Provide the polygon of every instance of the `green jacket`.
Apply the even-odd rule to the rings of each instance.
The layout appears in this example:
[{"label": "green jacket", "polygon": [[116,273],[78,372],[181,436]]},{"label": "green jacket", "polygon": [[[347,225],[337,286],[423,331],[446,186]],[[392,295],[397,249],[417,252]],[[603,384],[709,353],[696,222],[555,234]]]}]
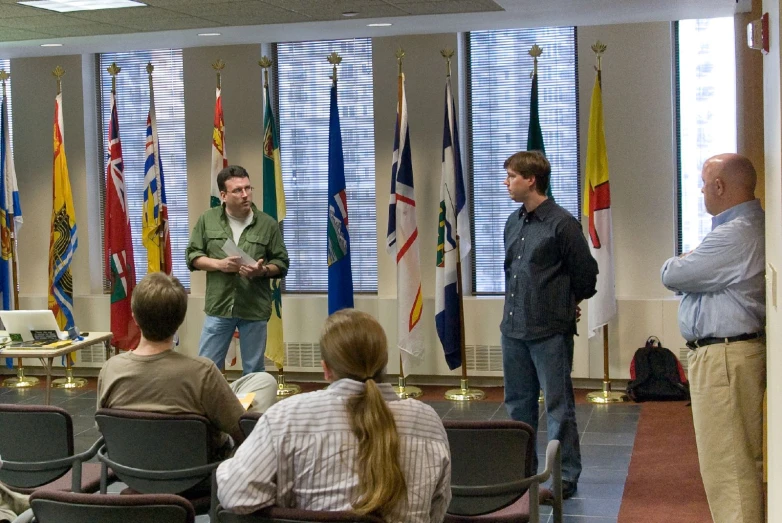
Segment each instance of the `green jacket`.
[{"label": "green jacket", "polygon": [[[269,278],[245,278],[236,273],[224,273],[220,271],[207,271],[205,306],[204,312],[208,315],[220,317],[235,317],[252,321],[266,321],[270,317],[272,296]],[[256,260],[263,258],[265,264],[275,264],[281,271],[280,278],[287,274],[289,262],[288,254],[277,222],[268,215],[262,212],[253,204],[252,208],[253,220],[242,233],[237,246]],[[227,239],[234,237],[223,205],[210,209],[202,214],[195,225],[185,252],[187,265],[191,271],[198,270],[193,267],[194,260],[203,256],[215,259],[221,259],[228,257],[222,249]]]}]

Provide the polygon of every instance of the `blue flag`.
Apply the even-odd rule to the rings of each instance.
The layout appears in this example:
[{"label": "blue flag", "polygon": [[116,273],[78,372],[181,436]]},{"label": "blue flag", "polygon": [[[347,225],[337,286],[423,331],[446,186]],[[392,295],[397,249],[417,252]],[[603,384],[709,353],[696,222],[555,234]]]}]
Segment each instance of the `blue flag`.
[{"label": "blue flag", "polygon": [[[0,289],[2,310],[12,310],[17,308],[14,298],[13,290],[16,284],[14,277],[14,265],[18,263],[16,252],[16,236],[22,224],[22,214],[13,157],[10,145],[10,135],[8,115],[7,98],[4,93],[0,107],[0,234],[2,251],[0,257]],[[8,366],[12,367],[12,361],[9,357],[6,362]]]},{"label": "blue flag", "polygon": [[329,136],[328,173],[328,223],[327,227],[328,237],[328,312],[331,314],[341,309],[354,307],[353,287],[348,226],[348,215],[343,152],[337,98],[337,87],[335,81],[331,90]]}]

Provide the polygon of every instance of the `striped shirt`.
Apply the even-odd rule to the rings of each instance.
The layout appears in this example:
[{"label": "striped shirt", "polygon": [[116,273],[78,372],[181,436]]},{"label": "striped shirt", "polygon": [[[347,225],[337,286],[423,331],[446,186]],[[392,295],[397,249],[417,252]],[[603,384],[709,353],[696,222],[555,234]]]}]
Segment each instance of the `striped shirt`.
[{"label": "striped shirt", "polygon": [[[352,503],[358,499],[358,477],[355,471],[357,441],[349,426],[346,403],[349,397],[362,391],[365,384],[347,378],[331,383],[328,389],[294,396],[272,406],[259,421],[254,430],[232,458],[221,464],[217,470],[218,495],[221,505],[238,513],[247,513],[271,505],[322,511],[352,510]],[[450,453],[446,434],[440,419],[431,407],[417,400],[398,400],[390,384],[378,384],[394,417],[400,441],[400,462],[407,486],[406,503],[393,509],[386,521],[404,523],[442,522],[450,500]]]},{"label": "striped shirt", "polygon": [[579,222],[567,211],[548,198],[528,214],[524,206],[509,215],[504,231],[505,255],[505,302],[503,316],[500,326],[501,333],[514,339],[533,340],[557,334],[576,334],[576,306],[578,302],[591,297],[596,293],[597,263],[591,254]]}]

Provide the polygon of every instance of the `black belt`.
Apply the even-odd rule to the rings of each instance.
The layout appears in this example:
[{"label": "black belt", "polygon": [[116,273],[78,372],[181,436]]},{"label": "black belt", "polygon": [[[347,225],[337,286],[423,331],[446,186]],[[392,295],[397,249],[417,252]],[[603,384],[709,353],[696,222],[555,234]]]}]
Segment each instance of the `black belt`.
[{"label": "black belt", "polygon": [[759,338],[765,335],[764,329],[755,333],[746,333],[729,337],[708,337],[692,341],[687,341],[686,346],[693,351],[699,347],[721,343],[730,343],[750,340]]}]

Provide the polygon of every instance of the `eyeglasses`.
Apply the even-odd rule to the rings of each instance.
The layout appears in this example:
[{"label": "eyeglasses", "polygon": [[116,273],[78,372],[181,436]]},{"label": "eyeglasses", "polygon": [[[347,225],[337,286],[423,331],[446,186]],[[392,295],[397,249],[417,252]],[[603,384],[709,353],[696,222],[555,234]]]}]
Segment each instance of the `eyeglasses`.
[{"label": "eyeglasses", "polygon": [[242,193],[251,194],[253,193],[254,187],[250,186],[245,186],[247,187],[243,187],[232,190],[230,193],[236,196],[240,196]]}]

